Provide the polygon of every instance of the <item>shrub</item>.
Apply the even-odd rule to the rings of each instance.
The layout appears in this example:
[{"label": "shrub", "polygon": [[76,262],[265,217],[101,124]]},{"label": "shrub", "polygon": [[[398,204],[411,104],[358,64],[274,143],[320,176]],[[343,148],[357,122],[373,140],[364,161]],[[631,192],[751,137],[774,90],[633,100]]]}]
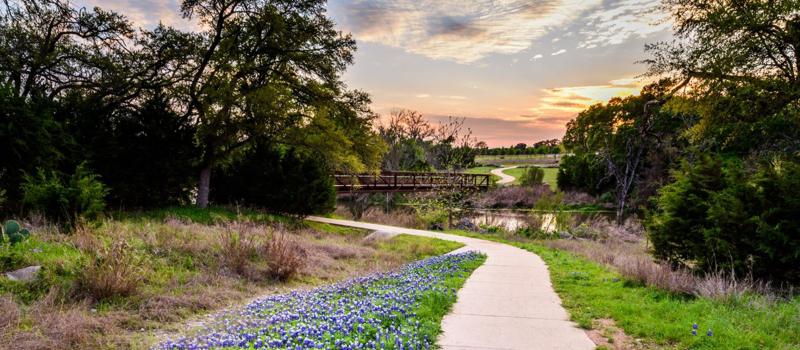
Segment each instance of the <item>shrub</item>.
[{"label": "shrub", "polygon": [[330,170],[324,162],[317,157],[303,155],[290,149],[283,151],[265,146],[257,146],[241,159],[230,166],[228,170],[211,179],[215,182],[211,196],[215,201],[229,203],[239,203],[264,208],[270,211],[290,215],[303,216],[328,213],[335,209],[336,195]]},{"label": "shrub", "polygon": [[530,167],[526,168],[521,177],[520,182],[522,186],[535,186],[543,184],[544,174],[544,170],[540,168],[535,166]]},{"label": "shrub", "polygon": [[260,247],[263,247],[265,235],[259,235],[253,227],[248,227],[242,224],[232,224],[223,228],[224,231],[221,237],[221,249],[222,259],[226,266],[236,273],[242,275],[247,274],[250,261],[254,260],[259,254]]},{"label": "shrub", "polygon": [[14,245],[22,241],[27,239],[30,235],[29,230],[22,228],[20,224],[16,221],[12,220],[8,220],[3,224],[0,237],[0,245],[6,240],[8,240],[9,244]]},{"label": "shrub", "polygon": [[606,167],[602,160],[599,156],[592,154],[581,154],[562,157],[557,176],[557,182],[558,188],[567,191],[580,191],[588,193],[593,196],[598,196],[611,190],[614,183],[612,179],[608,179]]},{"label": "shrub", "polygon": [[293,276],[305,265],[306,257],[306,252],[301,246],[286,234],[281,232],[275,232],[269,242],[267,243],[265,251],[268,263],[268,273],[270,277],[280,281],[285,281]]},{"label": "shrub", "polygon": [[33,210],[44,215],[49,219],[72,227],[80,219],[95,219],[102,213],[105,207],[105,197],[108,191],[105,185],[99,181],[98,176],[88,170],[84,164],[77,166],[74,173],[69,176],[63,176],[52,170],[48,171],[39,168],[35,175],[24,174],[23,193],[23,202]]},{"label": "shrub", "polygon": [[78,285],[81,293],[95,300],[102,300],[120,296],[130,296],[136,293],[142,279],[139,261],[133,253],[130,244],[123,240],[119,240],[107,246],[96,242],[94,255],[78,280]]},{"label": "shrub", "polygon": [[647,217],[647,232],[653,244],[655,256],[676,265],[694,266],[698,269],[707,272],[720,271],[732,271],[741,276],[751,274],[757,278],[778,281],[800,282],[800,273],[795,266],[800,266],[800,238],[797,234],[800,230],[800,199],[797,195],[800,191],[800,164],[784,161],[760,164],[749,172],[740,161],[723,162],[720,157],[702,156],[693,165],[685,161],[680,170],[674,173],[674,182],[662,188],[656,200],[656,210]]},{"label": "shrub", "polygon": [[541,198],[552,195],[552,191],[549,186],[544,185],[529,187],[522,187],[508,186],[491,189],[478,195],[474,202],[477,207],[482,208],[532,208]]}]

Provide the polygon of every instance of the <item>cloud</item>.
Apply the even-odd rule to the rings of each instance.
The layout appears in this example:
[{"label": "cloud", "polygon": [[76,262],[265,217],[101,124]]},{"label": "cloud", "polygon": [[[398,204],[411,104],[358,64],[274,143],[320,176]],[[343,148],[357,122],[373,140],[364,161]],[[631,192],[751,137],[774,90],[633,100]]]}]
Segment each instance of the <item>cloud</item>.
[{"label": "cloud", "polygon": [[619,0],[597,9],[586,17],[586,26],[579,32],[585,36],[578,46],[582,48],[592,48],[620,44],[633,37],[644,38],[652,34],[666,30],[670,28],[670,24],[667,20],[667,15],[660,8],[661,0]]},{"label": "cloud", "polygon": [[[491,147],[507,146],[522,142],[531,143],[547,139],[560,138],[564,135],[564,125],[570,118],[565,119],[562,117],[546,117],[520,118],[516,120],[506,120],[486,117],[474,116],[469,116],[465,118],[465,127],[470,128],[477,139],[486,142]],[[426,119],[439,123],[448,121],[448,115],[425,114]]]},{"label": "cloud", "polygon": [[419,98],[428,98],[431,96],[428,94],[417,94],[416,97]]},{"label": "cloud", "polygon": [[544,56],[541,54],[537,54],[531,58],[531,61],[540,59]]},{"label": "cloud", "polygon": [[564,49],[561,49],[561,50],[551,53],[551,56],[556,56],[564,53],[568,50]]},{"label": "cloud", "polygon": [[632,95],[639,93],[644,83],[633,78],[624,78],[610,81],[608,84],[600,85],[575,86],[544,89],[545,96],[540,99],[538,106],[529,109],[536,114],[560,112],[573,114],[583,110],[593,104],[605,102],[614,97],[620,97]]},{"label": "cloud", "polygon": [[508,0],[499,2],[494,0],[479,0],[467,2],[458,0],[336,0],[329,3],[329,9],[343,30],[352,32],[358,40],[383,44],[432,58],[449,60],[461,63],[471,63],[493,54],[513,54],[529,48],[535,41],[553,30],[569,24],[586,11],[600,4],[600,0]]}]

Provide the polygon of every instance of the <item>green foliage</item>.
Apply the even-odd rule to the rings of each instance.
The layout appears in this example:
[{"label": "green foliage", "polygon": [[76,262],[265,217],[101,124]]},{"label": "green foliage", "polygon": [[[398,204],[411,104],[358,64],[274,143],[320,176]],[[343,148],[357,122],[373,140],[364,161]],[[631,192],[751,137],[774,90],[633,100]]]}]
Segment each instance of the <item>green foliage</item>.
[{"label": "green foliage", "polygon": [[587,153],[583,154],[569,155],[563,157],[559,166],[557,177],[558,188],[563,190],[580,191],[588,193],[594,196],[599,196],[612,190],[613,188],[613,182],[607,179],[606,167],[601,158],[594,154]]},{"label": "green foliage", "polygon": [[108,202],[114,206],[130,208],[151,208],[156,206],[181,204],[188,201],[196,169],[194,163],[197,150],[194,141],[194,130],[189,121],[172,111],[166,91],[155,91],[146,96],[140,107],[132,110],[115,110],[107,108],[94,97],[71,94],[64,99],[56,115],[68,123],[72,135],[82,141],[80,145],[81,153],[72,156],[78,159],[85,159],[109,188]]},{"label": "green foliage", "polygon": [[260,207],[276,213],[300,216],[328,213],[334,209],[336,196],[330,168],[319,159],[310,155],[303,155],[292,149],[282,151],[268,146],[258,146],[246,154],[225,172],[218,175],[213,181],[215,190],[212,194],[214,200],[226,203],[239,203],[250,206]]},{"label": "green foliage", "polygon": [[419,260],[448,253],[464,246],[464,244],[447,240],[432,238],[428,238],[404,234],[400,234],[388,240],[378,243],[378,249],[385,251],[394,252],[401,255],[410,257],[414,260]]},{"label": "green foliage", "polygon": [[735,272],[741,275],[750,274],[758,278],[779,281],[800,282],[800,273],[796,268],[800,263],[800,236],[796,235],[800,227],[800,200],[797,195],[800,191],[800,164],[788,161],[777,161],[759,164],[756,169],[749,170],[741,162],[733,160],[725,162],[720,157],[702,156],[694,163],[684,162],[680,170],[675,172],[675,181],[661,189],[656,200],[656,210],[647,217],[647,227],[656,257],[678,264],[693,266],[702,271],[722,270]]},{"label": "green foliage", "polygon": [[11,245],[15,245],[29,238],[30,234],[29,230],[22,228],[18,222],[14,220],[7,220],[3,225],[0,238],[0,245],[3,241],[7,240]]},{"label": "green foliage", "polygon": [[534,167],[529,167],[525,169],[520,179],[520,184],[523,186],[534,186],[541,185],[543,182],[545,174],[544,170],[538,167],[532,166]]},{"label": "green foliage", "polygon": [[104,184],[100,182],[98,176],[87,169],[85,165],[81,164],[75,168],[74,173],[68,176],[64,176],[53,170],[47,171],[43,169],[38,169],[35,175],[25,174],[22,186],[23,194],[23,201],[30,210],[38,212],[44,215],[49,219],[68,226],[72,226],[82,219],[94,219],[101,215],[105,207],[105,200],[108,190]]}]

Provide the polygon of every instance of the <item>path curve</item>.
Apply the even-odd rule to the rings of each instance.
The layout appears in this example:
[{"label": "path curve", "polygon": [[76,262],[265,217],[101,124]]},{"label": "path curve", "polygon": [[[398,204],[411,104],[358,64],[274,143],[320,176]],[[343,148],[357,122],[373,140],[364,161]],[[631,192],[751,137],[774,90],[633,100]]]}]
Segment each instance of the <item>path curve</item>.
[{"label": "path curve", "polygon": [[496,184],[500,185],[504,185],[512,183],[516,178],[513,176],[509,175],[503,172],[506,170],[517,168],[519,166],[510,166],[512,167],[507,167],[494,169],[489,172],[494,175],[498,176],[502,179],[496,181]]},{"label": "path curve", "polygon": [[430,237],[459,242],[466,245],[452,253],[472,250],[482,252],[488,256],[486,262],[472,273],[458,294],[458,299],[452,310],[442,321],[443,333],[436,342],[445,350],[506,349],[532,350],[537,349],[594,349],[595,345],[581,329],[571,322],[551,284],[547,267],[542,259],[530,252],[505,244],[444,233],[352,221],[309,216],[308,220],[343,226]]}]

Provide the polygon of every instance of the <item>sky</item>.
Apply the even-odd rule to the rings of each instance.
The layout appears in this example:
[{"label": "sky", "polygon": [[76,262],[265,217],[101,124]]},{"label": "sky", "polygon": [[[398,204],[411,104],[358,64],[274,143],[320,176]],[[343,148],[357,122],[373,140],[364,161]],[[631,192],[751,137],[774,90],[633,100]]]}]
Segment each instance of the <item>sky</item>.
[{"label": "sky", "polygon": [[[646,67],[636,62],[645,58],[644,44],[670,39],[671,26],[659,9],[657,0],[330,0],[327,11],[342,31],[354,34],[358,47],[354,63],[344,74],[343,78],[349,87],[371,93],[374,111],[385,116],[394,109],[405,108],[419,111],[432,121],[446,120],[450,116],[464,118],[475,136],[492,147],[507,146],[521,142],[530,144],[539,140],[562,137],[567,122],[588,106],[614,97],[636,94],[644,83],[640,77]],[[77,0],[77,6],[98,6],[123,13],[139,26],[150,27],[160,22],[179,27],[188,26],[178,12],[179,0]]]}]

